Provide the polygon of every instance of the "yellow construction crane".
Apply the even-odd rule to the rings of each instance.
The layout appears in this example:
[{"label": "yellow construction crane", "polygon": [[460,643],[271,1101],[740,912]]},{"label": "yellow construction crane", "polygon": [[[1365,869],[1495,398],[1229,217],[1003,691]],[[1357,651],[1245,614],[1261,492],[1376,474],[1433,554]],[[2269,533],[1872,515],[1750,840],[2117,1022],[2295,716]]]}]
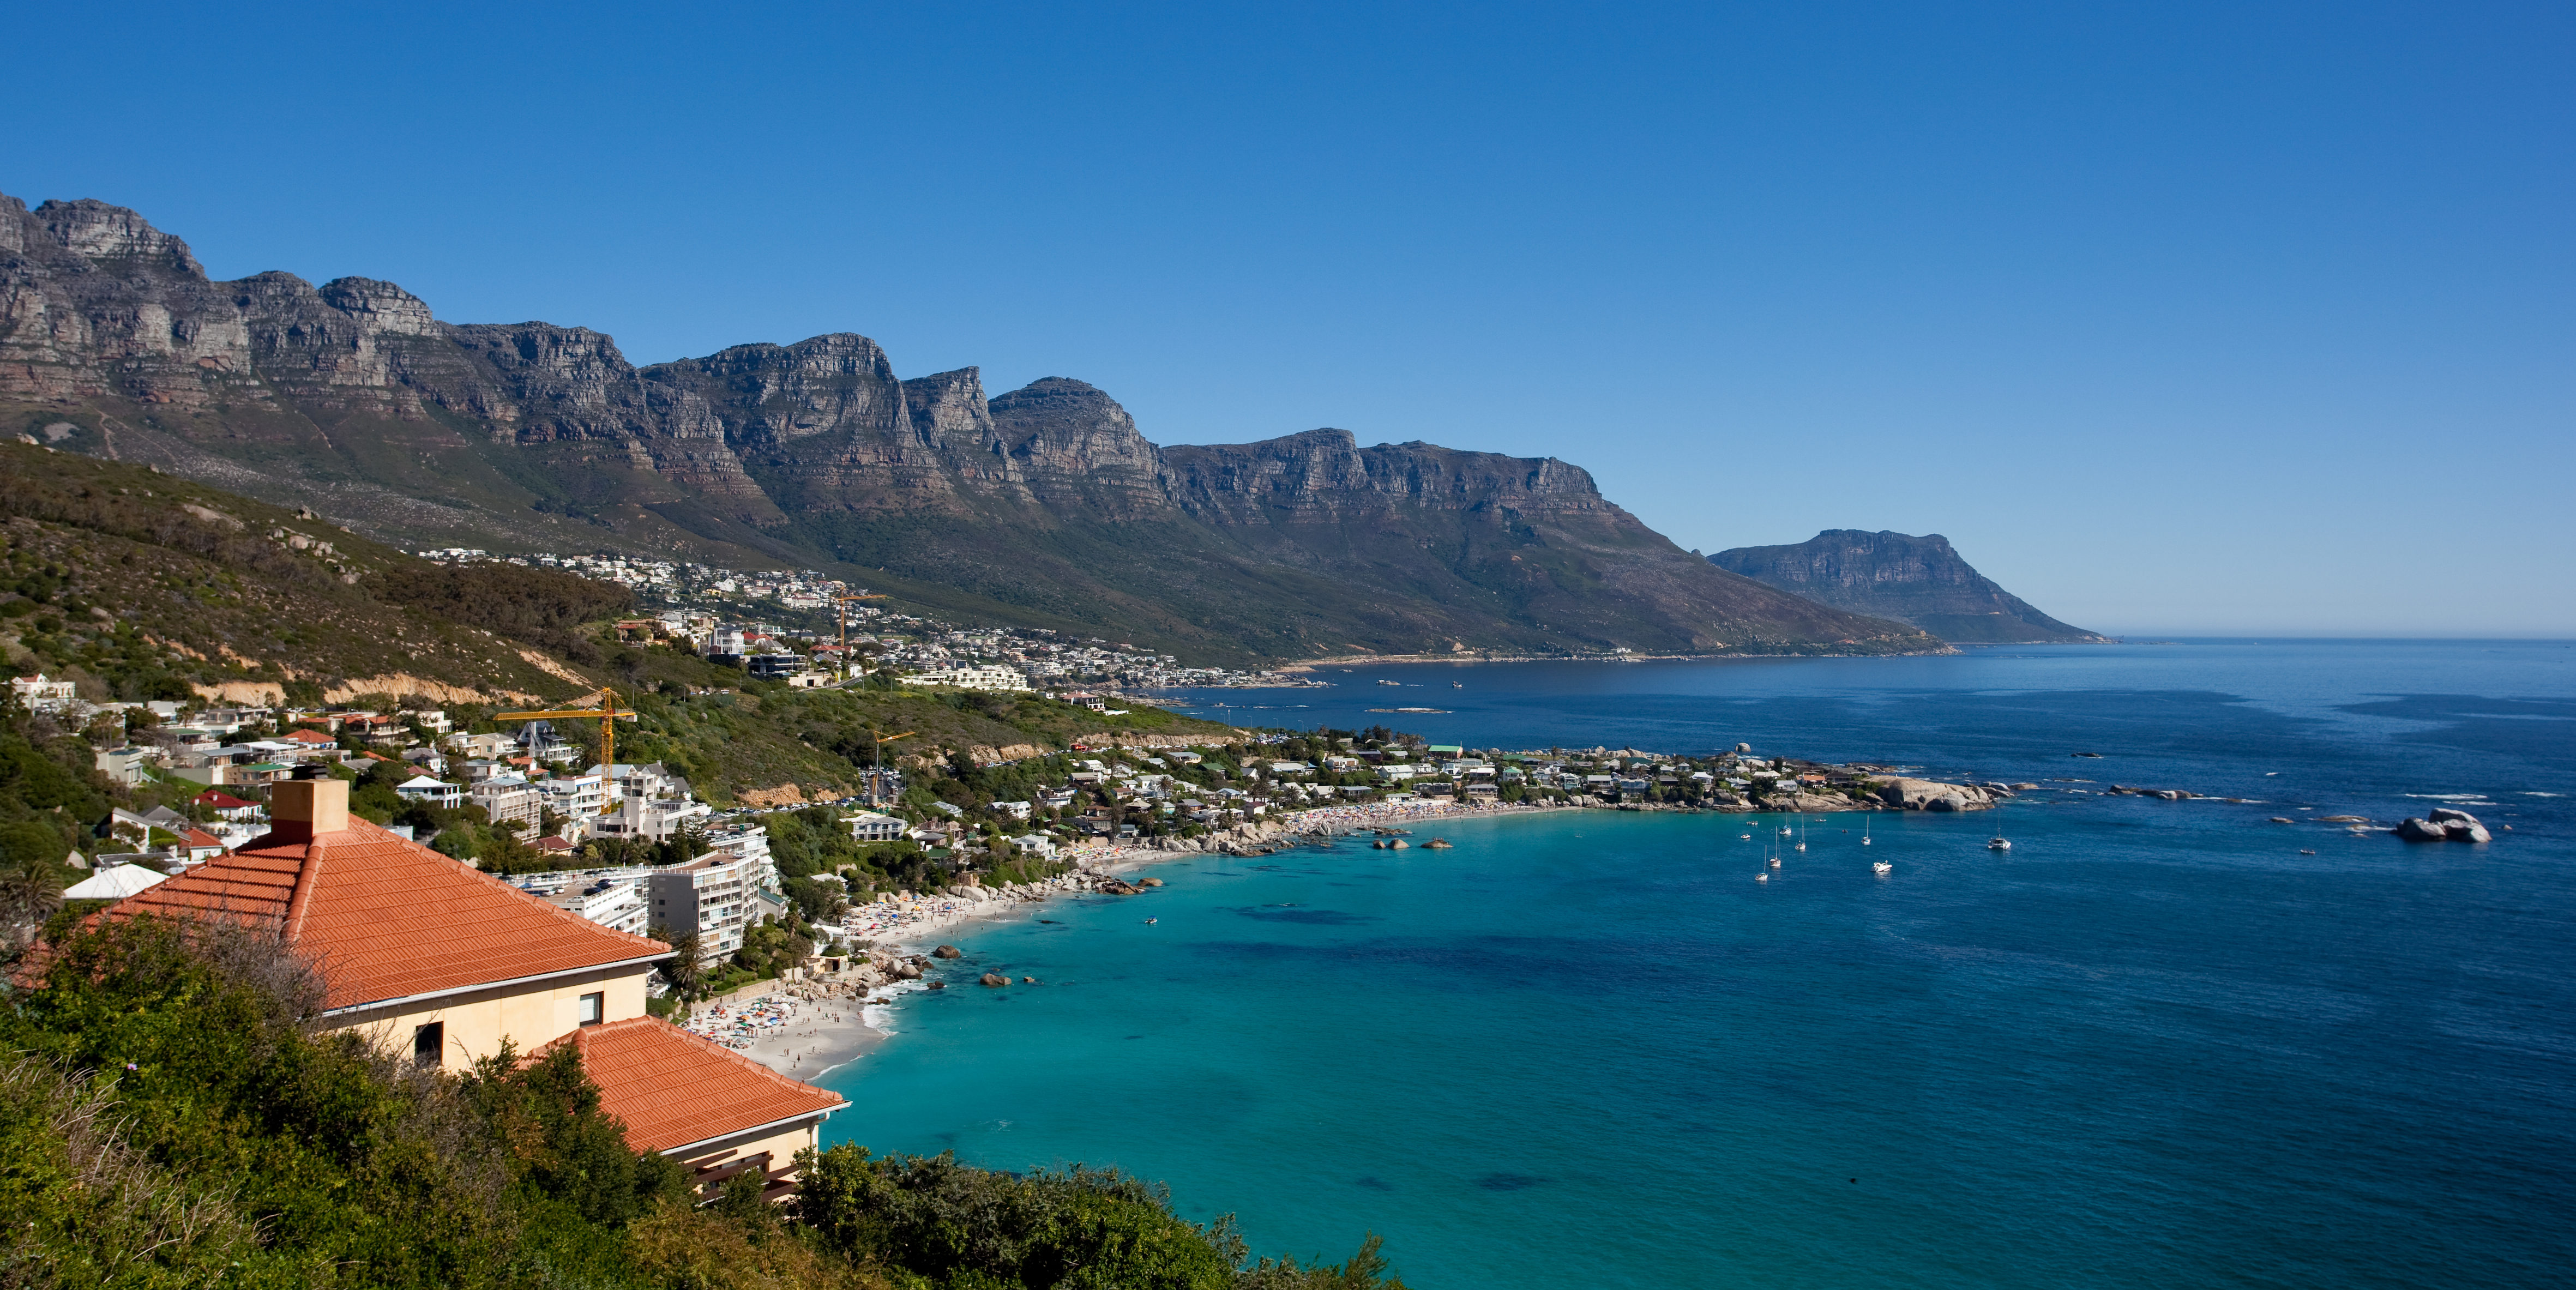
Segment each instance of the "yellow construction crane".
[{"label": "yellow construction crane", "polygon": [[901,739],[915,736],[919,732],[905,732],[894,736],[876,737],[872,728],[870,734],[874,737],[875,751],[875,772],[871,778],[870,804],[872,809],[879,805],[879,801],[882,782],[882,751],[884,745]]},{"label": "yellow construction crane", "polygon": [[[616,720],[637,720],[637,714],[632,710],[618,708],[615,704],[613,690],[604,688],[598,692],[595,707],[503,712],[494,715],[495,721],[521,721],[571,719],[599,719],[601,728],[601,760],[614,774],[613,725]],[[602,814],[615,810],[615,802],[612,798],[602,803]]]}]

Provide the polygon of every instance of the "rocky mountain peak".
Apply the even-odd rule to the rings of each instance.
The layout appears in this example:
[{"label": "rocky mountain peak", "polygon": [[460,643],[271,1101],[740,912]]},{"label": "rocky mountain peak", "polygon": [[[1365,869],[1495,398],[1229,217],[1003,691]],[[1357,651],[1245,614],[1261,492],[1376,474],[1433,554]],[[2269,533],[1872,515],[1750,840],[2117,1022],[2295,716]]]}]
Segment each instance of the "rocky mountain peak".
[{"label": "rocky mountain peak", "polygon": [[1949,641],[1971,643],[2102,640],[2099,636],[2056,620],[2003,589],[1969,565],[1944,536],[1842,529],[1823,531],[1807,542],[1791,545],[1731,549],[1706,557],[1716,566],[1831,607],[1907,622]]},{"label": "rocky mountain peak", "polygon": [[322,301],[360,321],[362,326],[375,333],[389,333],[423,337],[439,335],[439,326],[426,303],[394,284],[366,278],[344,277],[325,284],[317,292]]},{"label": "rocky mountain peak", "polygon": [[995,442],[993,422],[980,380],[980,369],[972,366],[903,381],[901,385],[905,406],[917,438],[927,446],[969,451],[989,450]]},{"label": "rocky mountain peak", "polygon": [[70,201],[48,200],[31,212],[36,226],[44,235],[67,251],[93,261],[124,259],[158,261],[174,270],[203,280],[205,273],[182,240],[157,230],[137,212],[90,198]]}]

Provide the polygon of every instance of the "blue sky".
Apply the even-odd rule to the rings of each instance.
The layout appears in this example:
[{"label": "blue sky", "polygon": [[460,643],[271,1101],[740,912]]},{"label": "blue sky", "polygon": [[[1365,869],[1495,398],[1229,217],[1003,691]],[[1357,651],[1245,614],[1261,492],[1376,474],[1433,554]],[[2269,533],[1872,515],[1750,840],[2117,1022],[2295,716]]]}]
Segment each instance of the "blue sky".
[{"label": "blue sky", "polygon": [[30,8],[13,15],[13,123],[0,142],[0,192],[117,201],[187,239],[218,278],[272,269],[396,280],[452,321],[548,320],[608,330],[639,363],[844,329],[877,337],[905,376],[979,364],[992,391],[1059,374],[1107,388],[1158,442],[1235,442],[1319,426],[1581,463],[1615,500],[1689,548],[1796,542],[1827,526],[1947,533],[1977,565],[2060,618],[2109,631],[2576,635],[2576,199],[2576,11],[2562,5],[2157,5],[1412,6],[411,6]]}]

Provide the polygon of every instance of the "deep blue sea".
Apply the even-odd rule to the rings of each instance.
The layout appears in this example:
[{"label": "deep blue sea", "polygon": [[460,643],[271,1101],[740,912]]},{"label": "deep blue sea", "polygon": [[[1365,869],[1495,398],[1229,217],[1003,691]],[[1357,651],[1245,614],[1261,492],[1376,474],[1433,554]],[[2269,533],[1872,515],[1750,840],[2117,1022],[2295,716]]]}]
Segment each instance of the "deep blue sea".
[{"label": "deep blue sea", "polygon": [[[2558,642],[2187,641],[2183,644],[1983,649],[1948,658],[1383,667],[1324,673],[1335,689],[1192,694],[1193,710],[1251,725],[1386,724],[1465,745],[1721,748],[1918,765],[1933,773],[2052,783],[1992,815],[1890,815],[1827,817],[1769,883],[1756,883],[1766,817],[1575,812],[1439,825],[1454,851],[1339,849],[1165,864],[1157,893],[1071,902],[964,938],[958,988],[906,997],[884,1047],[825,1079],[853,1100],[825,1136],[1011,1169],[1085,1161],[1165,1181],[1193,1218],[1233,1210],[1256,1249],[1343,1257],[1372,1229],[1416,1290],[1477,1286],[2526,1286],[2576,1283],[2576,649]],[[2493,845],[2417,845],[2269,816],[2422,814],[2447,798],[2499,827]],[[2112,781],[2257,800],[2168,802],[2091,795]],[[970,985],[988,969],[1040,979],[1002,992]],[[2000,822],[2017,845],[2000,856],[1983,846]]]}]

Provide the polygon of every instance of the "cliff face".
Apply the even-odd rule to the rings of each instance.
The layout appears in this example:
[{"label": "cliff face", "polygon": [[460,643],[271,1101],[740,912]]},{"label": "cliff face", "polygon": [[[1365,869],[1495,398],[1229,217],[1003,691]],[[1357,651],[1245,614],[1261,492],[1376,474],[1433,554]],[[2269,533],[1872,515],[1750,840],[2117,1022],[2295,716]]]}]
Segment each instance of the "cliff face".
[{"label": "cliff face", "polygon": [[1105,391],[1056,376],[989,400],[974,367],[904,380],[873,340],[845,332],[636,368],[605,333],[548,323],[452,324],[395,284],[352,276],[315,286],[285,272],[210,283],[185,243],[104,202],[0,202],[0,416],[85,451],[143,461],[275,501],[308,504],[384,538],[438,544],[624,549],[737,563],[847,561],[915,597],[956,610],[1137,634],[1207,651],[1276,654],[1435,650],[1898,650],[1938,647],[1919,632],[1788,596],[1690,557],[1600,495],[1588,473],[1568,464],[1408,443],[1361,448],[1349,432],[1324,428],[1253,444],[1157,448]]},{"label": "cliff face", "polygon": [[2051,618],[1975,571],[1941,535],[1912,536],[1886,531],[1829,530],[1802,544],[1734,549],[1707,557],[1711,564],[1834,608],[1908,622],[1948,641],[1964,643],[2098,641],[2107,639]]}]

